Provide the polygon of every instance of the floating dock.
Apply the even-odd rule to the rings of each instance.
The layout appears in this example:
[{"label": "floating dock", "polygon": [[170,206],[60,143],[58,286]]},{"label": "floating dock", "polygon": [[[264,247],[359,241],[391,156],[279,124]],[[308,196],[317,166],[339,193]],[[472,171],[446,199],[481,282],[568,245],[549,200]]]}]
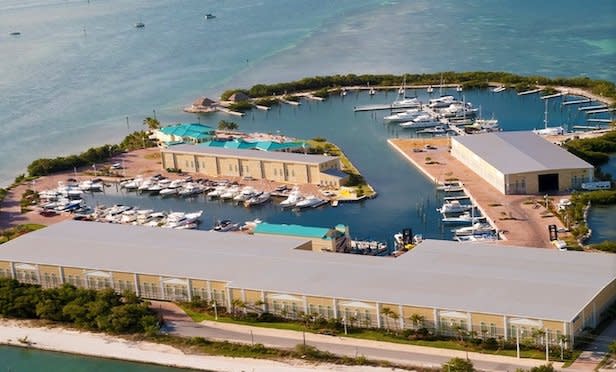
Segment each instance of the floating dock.
[{"label": "floating dock", "polygon": [[610,123],[613,121],[610,119],[606,119],[590,118],[592,119],[587,119],[588,122],[593,122],[606,123]]},{"label": "floating dock", "polygon": [[578,110],[581,111],[586,111],[597,110],[606,109],[609,107],[605,105],[595,105],[593,106],[589,106],[579,107]]},{"label": "floating dock", "polygon": [[255,105],[256,108],[260,110],[267,111],[271,109],[270,107],[261,105]]},{"label": "floating dock", "polygon": [[541,88],[537,88],[537,89],[530,90],[517,93],[518,96],[527,95],[537,93],[544,89]]},{"label": "floating dock", "polygon": [[245,114],[246,113],[231,110],[227,108],[221,106],[217,108],[220,111],[231,115],[243,117]]},{"label": "floating dock", "polygon": [[553,94],[539,97],[541,98],[539,99],[549,99],[564,96],[568,94],[567,90],[562,92],[560,92]]},{"label": "floating dock", "polygon": [[308,99],[319,101],[325,101],[325,98],[321,97],[318,97],[311,94],[309,94],[304,96]]},{"label": "floating dock", "polygon": [[588,98],[586,99],[581,99],[577,100],[567,101],[560,103],[563,105],[573,105],[577,104],[590,103],[592,100]]},{"label": "floating dock", "polygon": [[297,101],[292,101],[281,98],[280,99],[281,102],[295,106],[299,106],[301,103]]},{"label": "floating dock", "polygon": [[604,108],[606,109],[602,109],[587,111],[584,113],[588,114],[596,114],[601,113],[612,112],[616,110],[614,109]]},{"label": "floating dock", "polygon": [[358,106],[354,107],[354,112],[367,111],[388,110],[391,110],[395,108],[390,104],[373,104],[371,105]]},{"label": "floating dock", "polygon": [[572,129],[590,130],[598,130],[602,128],[598,126],[593,126],[575,125],[577,126],[573,126]]}]

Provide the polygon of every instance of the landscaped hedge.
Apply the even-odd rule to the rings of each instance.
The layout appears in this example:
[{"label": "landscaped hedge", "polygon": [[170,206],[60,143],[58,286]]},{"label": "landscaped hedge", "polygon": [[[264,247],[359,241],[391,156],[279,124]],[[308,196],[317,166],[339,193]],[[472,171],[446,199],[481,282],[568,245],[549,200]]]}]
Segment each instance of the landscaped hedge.
[{"label": "landscaped hedge", "polygon": [[107,144],[99,147],[93,147],[78,155],[61,156],[54,158],[43,158],[35,160],[27,166],[29,176],[42,176],[61,171],[71,170],[78,167],[87,166],[105,161],[114,156],[126,151],[130,151],[142,148],[151,147],[155,145],[148,137],[147,132],[139,131],[128,135],[119,145],[111,145]]}]

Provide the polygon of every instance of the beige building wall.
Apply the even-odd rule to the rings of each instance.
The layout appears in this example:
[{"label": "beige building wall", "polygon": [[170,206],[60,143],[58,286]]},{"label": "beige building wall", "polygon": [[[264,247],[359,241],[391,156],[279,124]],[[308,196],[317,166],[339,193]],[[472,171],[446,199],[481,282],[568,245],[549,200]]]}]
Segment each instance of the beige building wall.
[{"label": "beige building wall", "polygon": [[298,164],[286,163],[287,177],[287,182],[292,183],[304,184],[309,182],[307,167],[305,164]]},{"label": "beige building wall", "polygon": [[242,176],[247,176],[252,177],[256,179],[262,179],[263,177],[262,166],[262,162],[258,160],[245,159],[241,159],[240,163]]},{"label": "beige building wall", "polygon": [[472,170],[480,176],[486,181],[502,193],[505,194],[505,178],[503,174],[469,149],[455,140],[455,138],[451,138],[451,155],[453,156],[470,169]]},{"label": "beige building wall", "polygon": [[264,174],[266,179],[275,181],[280,182],[286,182],[284,171],[284,166],[282,162],[262,161]]},{"label": "beige building wall", "polygon": [[241,176],[240,171],[240,164],[239,159],[231,158],[218,158],[219,170],[221,176],[226,176],[237,177]]},{"label": "beige building wall", "polygon": [[175,154],[175,164],[176,164],[175,168],[180,169],[183,171],[195,173],[197,169],[195,163],[195,157],[194,155],[182,154]]}]

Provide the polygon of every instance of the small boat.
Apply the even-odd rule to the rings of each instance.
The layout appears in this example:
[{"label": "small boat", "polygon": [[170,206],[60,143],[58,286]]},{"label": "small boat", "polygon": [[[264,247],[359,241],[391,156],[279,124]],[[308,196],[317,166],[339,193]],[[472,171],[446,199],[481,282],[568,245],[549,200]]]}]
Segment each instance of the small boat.
[{"label": "small boat", "polygon": [[392,102],[391,107],[393,109],[401,109],[405,108],[409,109],[414,108],[420,108],[422,104],[421,101],[419,101],[417,97],[412,97],[414,98],[405,98]]},{"label": "small boat", "polygon": [[287,198],[280,203],[280,206],[284,208],[287,207],[292,207],[296,205],[299,201],[303,200],[303,196],[301,194],[298,189],[293,189],[289,194]]},{"label": "small boat", "polygon": [[305,199],[298,202],[295,206],[298,208],[305,208],[310,207],[315,208],[327,202],[313,195],[308,195]]},{"label": "small boat", "polygon": [[20,36],[21,34],[21,32],[15,31],[13,32],[11,32],[10,35],[13,36]]},{"label": "small boat", "polygon": [[221,185],[217,186],[212,191],[208,192],[207,197],[210,198],[217,198],[221,196],[227,189],[227,186]]},{"label": "small boat", "polygon": [[426,90],[428,92],[426,93],[432,94],[434,90],[434,89],[431,85],[429,86],[428,86]]},{"label": "small boat", "polygon": [[492,89],[492,92],[495,93],[499,93],[507,89],[506,88],[506,87],[501,85],[501,86],[496,87]]},{"label": "small boat", "polygon": [[160,195],[164,197],[178,194],[179,190],[179,187],[170,187],[160,190]]},{"label": "small boat", "polygon": [[343,88],[341,91],[340,95],[342,96],[346,96],[347,94],[347,90]]},{"label": "small boat", "polygon": [[254,188],[250,186],[245,186],[234,198],[233,196],[233,200],[239,202],[243,202],[249,199],[254,196],[258,193]]},{"label": "small boat", "polygon": [[236,185],[235,185],[228,188],[222,193],[220,195],[220,199],[225,200],[230,200],[235,198],[241,191],[240,187]]},{"label": "small boat", "polygon": [[457,236],[453,239],[459,242],[467,242],[488,241],[494,241],[498,240],[498,237],[494,234],[477,234],[479,235],[475,235]]},{"label": "small boat", "polygon": [[445,127],[441,126],[437,126],[433,128],[428,128],[417,131],[417,133],[440,134],[444,134],[448,131]]},{"label": "small boat", "polygon": [[331,204],[332,207],[337,207],[339,204],[339,200],[335,199],[336,200],[331,200],[330,204]]},{"label": "small boat", "polygon": [[271,197],[269,193],[265,192],[263,193],[262,193],[252,197],[244,202],[244,206],[247,207],[263,204],[269,201]]},{"label": "small boat", "polygon": [[257,225],[263,222],[261,219],[257,218],[251,221],[245,221],[244,225],[242,227],[243,230],[253,230],[256,226]]},{"label": "small boat", "polygon": [[456,88],[457,93],[458,92],[462,92],[463,91],[463,87],[460,85],[459,84]]},{"label": "small boat", "polygon": [[434,118],[429,115],[425,114],[426,115],[421,115],[411,121],[400,123],[399,126],[403,128],[425,128],[438,126],[442,124],[440,121]]},{"label": "small boat", "polygon": [[446,217],[442,218],[442,222],[446,224],[471,224],[478,223],[485,220],[485,217],[475,217],[470,214],[471,213],[466,212],[458,216],[452,217]]},{"label": "small boat", "polygon": [[456,236],[464,236],[471,235],[484,234],[493,233],[494,231],[493,227],[486,223],[479,222],[475,222],[472,226],[463,227],[453,230]]},{"label": "small boat", "polygon": [[371,87],[369,90],[368,94],[371,96],[375,95],[376,93],[375,89]]},{"label": "small boat", "polygon": [[215,225],[213,230],[215,231],[224,232],[231,231],[235,231],[239,230],[239,224],[235,223],[234,223],[230,220],[221,220]]},{"label": "small boat", "polygon": [[428,106],[431,108],[443,108],[448,107],[452,104],[456,102],[458,102],[454,97],[450,95],[445,95],[447,96],[443,96],[429,100]]},{"label": "small boat", "polygon": [[203,186],[200,185],[196,183],[186,183],[177,194],[181,197],[188,197],[196,195],[202,193],[204,189]]},{"label": "small boat", "polygon": [[145,26],[146,25],[142,22],[138,22],[136,23],[135,24],[135,28],[144,28]]},{"label": "small boat", "polygon": [[210,13],[207,13],[204,17],[204,19],[208,20],[216,18],[216,16]]},{"label": "small boat", "polygon": [[445,184],[440,186],[439,187],[438,185],[437,190],[445,192],[459,192],[463,191],[463,187],[461,185],[457,184]]},{"label": "small boat", "polygon": [[441,208],[437,209],[437,211],[443,214],[449,214],[462,213],[471,210],[472,206],[473,205],[465,205],[461,204],[458,200],[453,200],[443,204]]},{"label": "small boat", "polygon": [[425,115],[426,113],[417,109],[410,109],[403,112],[400,112],[389,115],[384,117],[383,120],[389,122],[403,122],[412,120],[416,118],[421,115]]}]

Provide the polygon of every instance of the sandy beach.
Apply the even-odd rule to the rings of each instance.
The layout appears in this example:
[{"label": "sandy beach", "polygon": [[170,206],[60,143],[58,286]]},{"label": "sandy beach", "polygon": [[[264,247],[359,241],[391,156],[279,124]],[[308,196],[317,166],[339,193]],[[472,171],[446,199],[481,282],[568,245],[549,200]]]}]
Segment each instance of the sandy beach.
[{"label": "sandy beach", "polygon": [[[131,361],[202,370],[229,371],[288,371],[292,372],[317,371],[355,371],[378,372],[391,371],[396,369],[385,368],[323,364],[316,365],[295,360],[287,362],[261,359],[237,358],[187,354],[176,348],[166,345],[140,341],[136,342],[108,335],[57,328],[48,328],[35,326],[25,321],[0,319],[0,344],[34,348],[44,350]],[[30,343],[29,347],[18,340],[26,338]]]}]

